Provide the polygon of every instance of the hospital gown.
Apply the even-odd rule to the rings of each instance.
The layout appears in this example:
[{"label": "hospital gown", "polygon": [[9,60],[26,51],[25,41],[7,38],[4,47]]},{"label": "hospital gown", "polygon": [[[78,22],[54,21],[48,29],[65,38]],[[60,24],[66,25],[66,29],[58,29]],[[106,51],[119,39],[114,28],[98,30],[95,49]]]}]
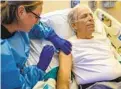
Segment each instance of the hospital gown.
[{"label": "hospital gown", "polygon": [[112,80],[117,78],[121,76],[121,66],[119,62],[115,58],[113,53],[111,49],[111,45],[108,40],[107,38],[97,38],[95,37],[91,39],[77,39],[76,35],[75,37],[74,35],[73,37],[69,39],[72,44],[72,48],[73,62],[73,70],[76,80],[78,84],[84,84],[93,83],[99,81]]},{"label": "hospital gown", "polygon": [[37,82],[38,81],[43,80],[43,78],[45,74],[42,70],[37,68],[36,65],[25,67],[25,64],[29,55],[30,48],[29,43],[30,45],[30,41],[29,38],[38,39],[40,39],[48,37],[50,33],[54,32],[53,31],[52,29],[42,25],[42,23],[40,23],[40,29],[35,30],[36,28],[37,27],[38,29],[38,26],[35,26],[34,29],[33,29],[28,33],[18,31],[11,37],[7,39],[0,39],[1,47],[1,79],[1,88],[4,89],[16,89],[14,88],[21,89],[32,89]]}]

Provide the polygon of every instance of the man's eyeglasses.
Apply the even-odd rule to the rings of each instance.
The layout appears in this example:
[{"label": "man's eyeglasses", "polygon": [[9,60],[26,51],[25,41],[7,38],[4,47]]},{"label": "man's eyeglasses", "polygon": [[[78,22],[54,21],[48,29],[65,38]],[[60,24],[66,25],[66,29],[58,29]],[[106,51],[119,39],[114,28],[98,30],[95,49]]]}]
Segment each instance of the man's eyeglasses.
[{"label": "man's eyeglasses", "polygon": [[42,18],[36,14],[35,13],[31,11],[31,13],[35,15],[35,18],[40,19]]}]

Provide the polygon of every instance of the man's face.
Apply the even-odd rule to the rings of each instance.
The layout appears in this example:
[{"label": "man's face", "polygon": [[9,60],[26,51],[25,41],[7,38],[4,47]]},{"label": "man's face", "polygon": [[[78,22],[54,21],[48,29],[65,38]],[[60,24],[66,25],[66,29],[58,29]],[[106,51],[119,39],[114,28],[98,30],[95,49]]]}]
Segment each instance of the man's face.
[{"label": "man's face", "polygon": [[75,24],[74,22],[75,26],[75,27],[77,34],[80,33],[85,34],[85,36],[91,36],[94,31],[94,21],[93,16],[91,12],[88,8],[80,8],[78,9],[77,10],[77,16]]}]

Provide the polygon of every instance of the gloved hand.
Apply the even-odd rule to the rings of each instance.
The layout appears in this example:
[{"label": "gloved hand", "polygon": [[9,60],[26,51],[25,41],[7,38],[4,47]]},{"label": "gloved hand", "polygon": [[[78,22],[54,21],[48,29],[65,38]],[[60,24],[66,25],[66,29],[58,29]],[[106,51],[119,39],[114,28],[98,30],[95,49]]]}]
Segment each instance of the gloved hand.
[{"label": "gloved hand", "polygon": [[54,50],[53,46],[47,45],[45,46],[44,47],[40,55],[38,65],[37,63],[37,67],[44,71],[45,71],[50,63],[52,58],[54,54]]},{"label": "gloved hand", "polygon": [[66,40],[59,37],[59,35],[58,37],[54,31],[52,34],[51,32],[51,34],[48,38],[48,40],[52,42],[56,48],[56,49],[60,49],[61,50],[66,54],[68,55],[68,53],[69,55],[72,49],[71,48],[72,46],[70,42]]}]

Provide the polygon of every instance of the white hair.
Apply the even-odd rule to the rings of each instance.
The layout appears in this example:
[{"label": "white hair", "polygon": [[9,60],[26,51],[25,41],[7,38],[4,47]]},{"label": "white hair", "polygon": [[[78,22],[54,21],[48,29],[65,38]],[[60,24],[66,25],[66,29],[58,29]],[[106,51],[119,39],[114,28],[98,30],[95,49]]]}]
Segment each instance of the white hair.
[{"label": "white hair", "polygon": [[79,4],[77,5],[73,8],[72,9],[69,13],[68,16],[68,20],[69,24],[71,27],[72,28],[73,28],[72,26],[72,22],[73,23],[77,21],[78,14],[78,10],[81,8],[88,8],[92,14],[91,8],[90,10],[89,6],[85,5],[81,5]]}]

